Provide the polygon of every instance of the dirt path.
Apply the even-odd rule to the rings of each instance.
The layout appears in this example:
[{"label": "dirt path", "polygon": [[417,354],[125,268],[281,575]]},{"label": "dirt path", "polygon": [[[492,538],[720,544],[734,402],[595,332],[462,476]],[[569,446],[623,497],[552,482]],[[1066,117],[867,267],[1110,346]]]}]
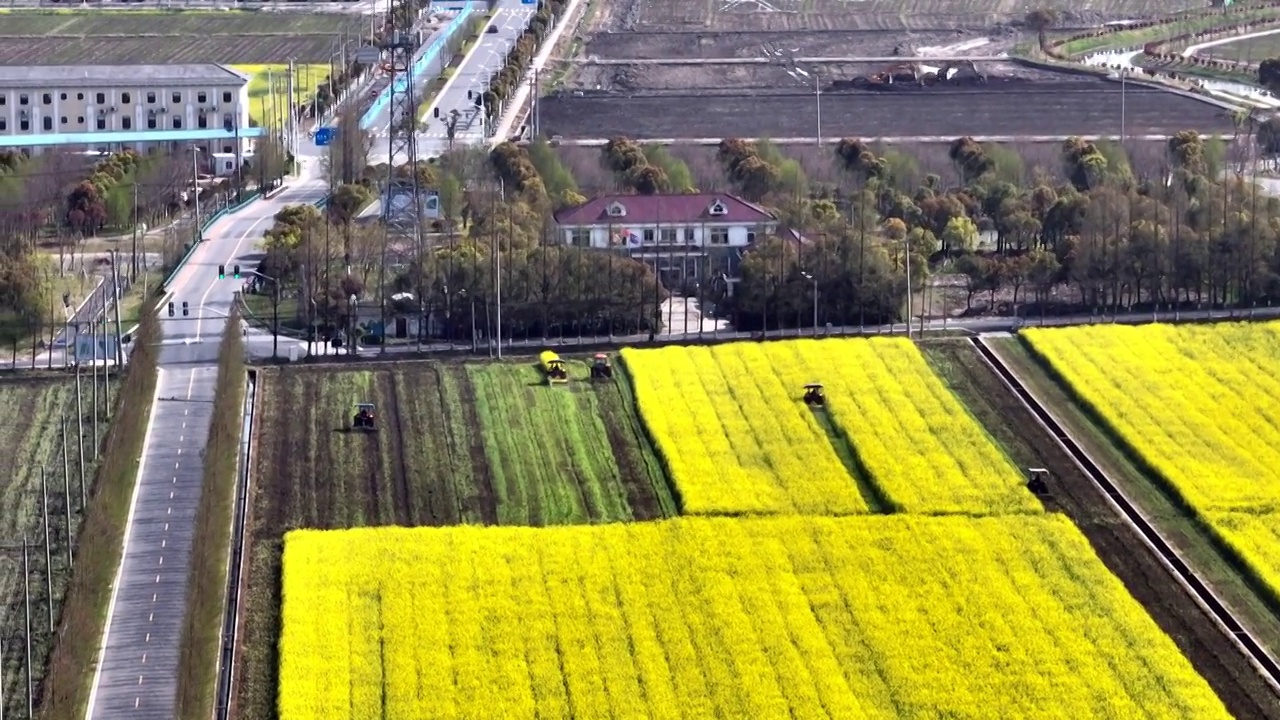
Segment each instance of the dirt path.
[{"label": "dirt path", "polygon": [[1149,553],[1140,536],[1113,511],[1102,493],[1025,407],[1021,404],[966,341],[933,343],[923,346],[926,356],[970,410],[1014,461],[1022,467],[1044,467],[1052,473],[1052,496],[1045,508],[1066,514],[1080,528],[1110,571],[1117,576],[1216,691],[1236,718],[1280,718],[1280,698],[1270,689],[1249,662],[1164,566]]}]

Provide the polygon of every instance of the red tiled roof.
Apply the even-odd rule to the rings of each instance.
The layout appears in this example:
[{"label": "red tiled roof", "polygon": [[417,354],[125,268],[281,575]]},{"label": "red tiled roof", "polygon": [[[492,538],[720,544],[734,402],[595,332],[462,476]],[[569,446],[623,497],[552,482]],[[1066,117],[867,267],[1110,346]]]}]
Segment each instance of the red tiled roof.
[{"label": "red tiled roof", "polygon": [[[562,210],[554,216],[560,225],[645,224],[693,224],[702,222],[748,224],[773,222],[777,219],[764,208],[729,194],[701,193],[696,194],[642,195],[609,195],[597,197],[580,206]],[[610,216],[607,209],[617,201],[625,210],[625,216]],[[712,215],[709,208],[718,200],[726,211],[724,215]]]}]

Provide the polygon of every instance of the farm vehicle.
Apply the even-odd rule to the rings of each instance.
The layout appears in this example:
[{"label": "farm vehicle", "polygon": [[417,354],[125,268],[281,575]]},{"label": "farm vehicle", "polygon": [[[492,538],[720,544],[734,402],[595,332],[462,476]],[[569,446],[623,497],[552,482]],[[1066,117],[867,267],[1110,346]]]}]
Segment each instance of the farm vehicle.
[{"label": "farm vehicle", "polygon": [[540,365],[547,379],[549,385],[564,383],[568,383],[569,379],[567,370],[564,360],[560,358],[558,354],[547,349],[540,354]]},{"label": "farm vehicle", "polygon": [[350,428],[355,430],[366,431],[376,431],[376,415],[375,406],[371,403],[355,403],[355,412],[352,418]]}]

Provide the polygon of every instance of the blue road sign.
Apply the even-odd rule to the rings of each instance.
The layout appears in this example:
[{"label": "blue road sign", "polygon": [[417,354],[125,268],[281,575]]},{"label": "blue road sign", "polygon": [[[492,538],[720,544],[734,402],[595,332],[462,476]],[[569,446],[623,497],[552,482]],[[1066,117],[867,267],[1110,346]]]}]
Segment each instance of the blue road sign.
[{"label": "blue road sign", "polygon": [[336,134],[335,128],[326,127],[322,127],[315,130],[314,139],[316,146],[321,147],[329,145]]}]

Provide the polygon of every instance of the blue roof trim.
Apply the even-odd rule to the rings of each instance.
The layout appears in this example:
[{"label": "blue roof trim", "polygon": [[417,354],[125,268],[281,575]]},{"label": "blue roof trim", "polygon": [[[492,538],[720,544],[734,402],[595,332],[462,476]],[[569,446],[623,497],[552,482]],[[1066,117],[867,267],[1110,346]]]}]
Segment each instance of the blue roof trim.
[{"label": "blue roof trim", "polygon": [[192,141],[261,137],[266,134],[264,127],[239,128],[238,134],[235,130],[215,129],[127,131],[121,132],[52,133],[14,136],[0,136],[0,148],[78,145],[95,145],[125,143],[149,142]]}]

